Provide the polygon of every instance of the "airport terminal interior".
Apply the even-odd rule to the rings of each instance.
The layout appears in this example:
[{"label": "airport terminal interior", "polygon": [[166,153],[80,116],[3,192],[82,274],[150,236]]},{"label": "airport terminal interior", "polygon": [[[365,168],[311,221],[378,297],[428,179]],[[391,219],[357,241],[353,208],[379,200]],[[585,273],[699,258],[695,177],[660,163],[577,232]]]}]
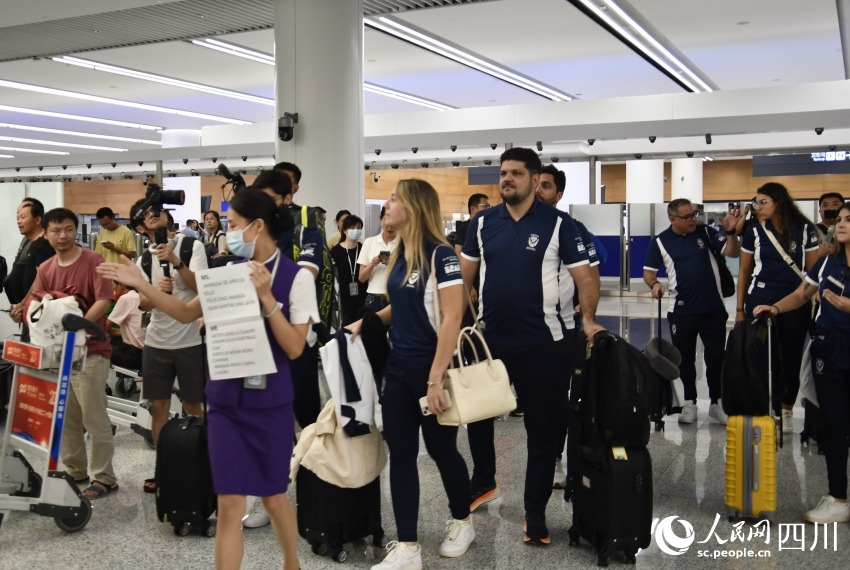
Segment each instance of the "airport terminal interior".
[{"label": "airport terminal interior", "polygon": [[[641,278],[647,243],[667,226],[666,202],[683,197],[703,206],[705,223],[721,219],[729,203],[746,204],[764,181],[782,181],[812,221],[818,221],[817,197],[826,192],[850,193],[850,0],[266,0],[0,0],[0,243],[0,252],[11,265],[21,239],[13,214],[23,197],[38,197],[48,209],[65,206],[80,215],[79,243],[87,248],[98,231],[95,211],[109,205],[126,224],[130,205],[143,196],[148,179],[186,192],[187,204],[174,210],[179,226],[210,208],[225,215],[230,195],[219,165],[241,174],[247,183],[280,160],[296,161],[305,173],[295,201],[327,209],[329,236],[335,211],[345,208],[364,217],[367,237],[379,231],[378,212],[399,179],[415,177],[429,181],[438,191],[447,235],[468,215],[466,199],[478,191],[499,202],[498,156],[512,146],[532,148],[566,174],[567,190],[558,207],[570,212],[603,240],[610,258],[603,266],[599,322],[640,349],[657,333],[657,308]],[[816,441],[802,441],[804,411],[798,399],[792,429],[777,452],[777,508],[773,522],[726,520],[726,428],[708,416],[709,398],[699,349],[697,363],[698,419],[686,426],[673,414],[649,438],[653,483],[652,542],[637,554],[636,567],[650,569],[846,568],[850,525],[805,525],[801,516],[827,494],[826,466]],[[154,496],[142,491],[144,480],[153,475],[155,452],[129,427],[116,427],[114,461],[120,490],[93,502],[91,521],[79,532],[65,533],[50,518],[16,510],[5,514],[0,525],[0,570],[214,569],[213,539],[195,535],[180,537],[157,518]],[[420,444],[420,538],[424,567],[466,570],[596,568],[596,554],[586,541],[570,546],[572,504],[554,489],[546,513],[551,545],[523,545],[523,489],[527,451],[523,418],[506,416],[496,420],[497,481],[501,496],[471,514],[477,537],[465,556],[450,560],[437,554],[450,514],[438,469]],[[299,537],[299,560],[303,569],[369,568],[384,558],[384,550],[365,541],[346,544],[344,563],[316,553]],[[281,568],[282,554],[270,526],[245,530],[245,570]],[[383,527],[389,540],[397,539],[386,468],[380,479]],[[18,330],[5,313],[0,313],[0,335],[5,338]],[[466,430],[459,429],[458,448],[471,466]],[[735,297],[726,299],[729,331],[734,323]],[[613,554],[610,567],[627,566],[620,554]],[[0,310],[9,312],[7,298],[0,294]]]}]

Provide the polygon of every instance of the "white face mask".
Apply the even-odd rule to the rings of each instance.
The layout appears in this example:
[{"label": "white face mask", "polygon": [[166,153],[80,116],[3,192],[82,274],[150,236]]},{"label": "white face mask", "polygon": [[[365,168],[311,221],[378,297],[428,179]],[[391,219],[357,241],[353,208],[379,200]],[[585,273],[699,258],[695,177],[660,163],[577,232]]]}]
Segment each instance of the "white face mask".
[{"label": "white face mask", "polygon": [[363,233],[363,229],[349,229],[348,231],[347,229],[347,234],[348,238],[354,241],[359,241],[362,237]]},{"label": "white face mask", "polygon": [[251,226],[254,222],[250,222],[244,229],[227,231],[226,235],[227,245],[232,254],[241,257],[248,259],[252,258],[254,253],[257,237],[258,239],[259,233],[255,237],[253,241],[249,243],[245,243],[243,239],[243,232]]}]

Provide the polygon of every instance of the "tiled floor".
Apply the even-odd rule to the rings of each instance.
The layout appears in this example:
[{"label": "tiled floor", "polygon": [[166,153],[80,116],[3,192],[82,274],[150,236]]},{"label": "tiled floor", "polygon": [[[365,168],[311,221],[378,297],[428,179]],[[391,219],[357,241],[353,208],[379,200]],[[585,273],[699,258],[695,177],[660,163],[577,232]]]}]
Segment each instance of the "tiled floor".
[{"label": "tiled floor", "polygon": [[[722,515],[711,535],[714,518],[724,514],[725,429],[707,418],[708,400],[700,400],[699,421],[686,427],[678,424],[675,417],[668,418],[665,431],[651,434],[654,487],[654,518],[676,516],[692,525],[694,541],[681,556],[664,553],[655,541],[636,557],[640,568],[812,568],[846,568],[850,537],[850,526],[830,527],[826,549],[822,526],[815,544],[814,525],[801,525],[801,514],[826,491],[825,463],[814,447],[802,448],[797,434],[802,428],[802,408],[795,409],[795,435],[786,439],[784,448],[778,451],[778,511],[766,545],[763,537],[746,540],[751,527],[743,525],[744,541],[729,542],[735,528]],[[16,511],[6,517],[0,529],[0,569],[50,570],[57,569],[205,569],[213,567],[213,540],[195,536],[180,538],[173,535],[170,526],[157,521],[153,496],[142,493],[142,481],[152,475],[154,456],[140,437],[124,428],[117,431],[115,463],[122,489],[114,495],[95,502],[92,520],[82,532],[66,535],[50,519]],[[441,559],[437,553],[449,510],[435,465],[427,456],[420,457],[421,495],[420,532],[425,568],[482,569],[525,569],[595,568],[595,556],[590,546],[569,547],[567,533],[571,517],[571,505],[563,502],[561,492],[555,490],[546,513],[553,544],[544,548],[522,545],[522,491],[526,453],[522,419],[512,418],[497,422],[498,480],[503,497],[473,515],[477,539],[466,555],[457,559]],[[270,527],[245,531],[244,569],[280,569],[282,557]],[[344,565],[313,554],[301,539],[299,553],[302,568],[369,568],[383,552],[370,552],[364,543],[348,545],[349,559]],[[623,302],[608,298],[599,311],[612,317],[623,313],[646,318],[655,308],[643,300]],[[388,477],[382,477],[384,527],[391,540],[396,535],[389,499]],[[723,550],[742,551],[768,551],[768,558],[705,558]],[[469,457],[465,432],[460,430],[459,447]],[[687,535],[678,521],[671,526],[677,537]],[[622,566],[622,560],[612,556],[611,567]],[[705,396],[705,382],[700,382],[700,396]],[[805,531],[804,551],[798,538]]]}]

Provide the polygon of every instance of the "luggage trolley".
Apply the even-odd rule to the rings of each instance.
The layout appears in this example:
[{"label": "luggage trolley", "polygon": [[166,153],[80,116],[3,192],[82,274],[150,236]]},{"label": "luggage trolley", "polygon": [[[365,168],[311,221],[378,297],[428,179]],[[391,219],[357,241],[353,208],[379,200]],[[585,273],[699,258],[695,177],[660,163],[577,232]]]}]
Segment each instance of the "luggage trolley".
[{"label": "luggage trolley", "polygon": [[[13,387],[2,445],[3,453],[0,468],[0,525],[5,513],[11,511],[28,511],[53,518],[58,527],[69,533],[82,530],[90,520],[92,508],[89,500],[82,495],[77,485],[67,473],[57,470],[59,449],[72,368],[81,368],[87,348],[75,344],[77,335],[89,328],[98,340],[105,340],[105,334],[97,325],[76,315],[67,314],[61,319],[65,331],[60,355],[59,347],[44,348],[8,339],[4,342],[3,358],[15,364]],[[45,461],[44,471],[36,471],[23,455],[22,450]]]}]

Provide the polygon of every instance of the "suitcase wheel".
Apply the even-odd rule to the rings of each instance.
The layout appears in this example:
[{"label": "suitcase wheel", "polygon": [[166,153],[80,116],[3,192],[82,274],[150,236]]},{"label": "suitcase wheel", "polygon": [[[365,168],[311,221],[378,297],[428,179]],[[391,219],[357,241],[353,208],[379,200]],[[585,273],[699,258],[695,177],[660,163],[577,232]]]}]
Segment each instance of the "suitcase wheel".
[{"label": "suitcase wheel", "polygon": [[216,524],[213,523],[209,523],[204,530],[204,535],[209,538],[214,538],[216,534]]},{"label": "suitcase wheel", "polygon": [[324,543],[316,542],[311,544],[311,551],[315,554],[323,556],[327,554],[329,550],[327,545]]},{"label": "suitcase wheel", "polygon": [[598,553],[597,556],[597,567],[606,567],[609,565],[608,554],[606,553]]},{"label": "suitcase wheel", "polygon": [[335,562],[341,563],[345,562],[347,560],[348,556],[347,552],[344,550],[339,550],[341,551],[334,552],[331,557]]},{"label": "suitcase wheel", "polygon": [[627,564],[635,565],[636,563],[636,552],[624,552],[624,562]]},{"label": "suitcase wheel", "polygon": [[660,432],[664,431],[664,422],[663,420],[659,420],[655,422],[654,427],[654,428],[656,432]]},{"label": "suitcase wheel", "polygon": [[191,525],[188,523],[184,523],[179,526],[174,526],[174,531],[176,535],[185,537],[189,535],[191,531]]}]

